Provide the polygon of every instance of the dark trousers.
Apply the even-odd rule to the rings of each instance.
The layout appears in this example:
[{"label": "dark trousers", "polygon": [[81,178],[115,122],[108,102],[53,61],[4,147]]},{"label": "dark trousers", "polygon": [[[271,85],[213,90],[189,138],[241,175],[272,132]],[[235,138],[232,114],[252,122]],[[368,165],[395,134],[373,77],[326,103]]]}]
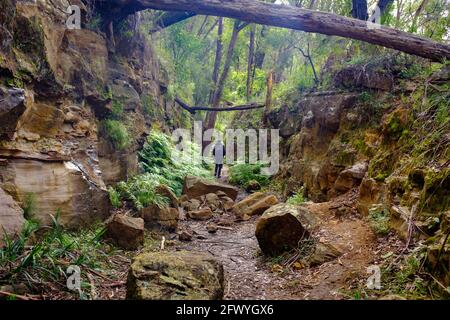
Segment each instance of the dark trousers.
[{"label": "dark trousers", "polygon": [[215,177],[220,178],[221,176],[221,172],[223,165],[224,164],[216,164],[215,167],[215,174],[214,172]]}]

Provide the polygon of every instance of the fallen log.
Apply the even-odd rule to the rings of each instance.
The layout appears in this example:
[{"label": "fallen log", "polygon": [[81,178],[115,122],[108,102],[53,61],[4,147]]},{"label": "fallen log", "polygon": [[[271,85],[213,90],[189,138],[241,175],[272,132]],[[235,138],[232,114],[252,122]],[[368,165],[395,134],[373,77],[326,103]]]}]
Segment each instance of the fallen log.
[{"label": "fallen log", "polygon": [[202,15],[219,16],[242,20],[250,23],[254,23],[328,35],[344,37],[371,43],[440,62],[450,59],[450,46],[406,32],[360,20],[329,13],[304,9],[287,5],[281,5],[252,0],[131,0],[99,0],[100,5],[113,11],[124,11],[128,13],[148,9],[171,11],[187,11]]},{"label": "fallen log", "polygon": [[240,105],[232,107],[217,108],[196,106],[198,107],[192,107],[188,105],[184,102],[178,98],[175,98],[175,102],[179,104],[182,108],[186,110],[192,114],[194,114],[198,111],[214,111],[218,112],[229,111],[238,111],[254,109],[263,108],[265,104],[261,104],[251,103],[253,104]]}]

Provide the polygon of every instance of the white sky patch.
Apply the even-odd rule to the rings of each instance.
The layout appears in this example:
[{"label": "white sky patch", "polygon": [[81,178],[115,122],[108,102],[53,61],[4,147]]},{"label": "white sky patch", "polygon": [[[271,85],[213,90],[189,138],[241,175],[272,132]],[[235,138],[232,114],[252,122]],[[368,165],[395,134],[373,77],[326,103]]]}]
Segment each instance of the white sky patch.
[{"label": "white sky patch", "polygon": [[273,3],[275,4],[280,5],[289,5],[289,1],[287,0],[277,0]]}]

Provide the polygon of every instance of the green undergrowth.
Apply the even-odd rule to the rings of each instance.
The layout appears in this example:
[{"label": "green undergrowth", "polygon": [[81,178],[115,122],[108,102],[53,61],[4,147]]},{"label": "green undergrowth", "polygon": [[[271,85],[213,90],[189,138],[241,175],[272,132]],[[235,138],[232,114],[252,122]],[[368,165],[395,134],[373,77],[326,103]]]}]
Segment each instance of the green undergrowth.
[{"label": "green undergrowth", "polygon": [[446,299],[450,298],[450,292],[449,288],[445,289],[427,272],[426,263],[426,255],[427,249],[425,245],[419,245],[405,255],[399,255],[389,252],[381,256],[381,262],[380,266],[381,276],[381,288],[377,289],[369,289],[366,282],[367,278],[363,278],[354,290],[345,295],[352,299],[360,300],[363,299],[381,299],[385,298],[398,300],[402,299],[411,300]]},{"label": "green undergrowth", "polygon": [[[83,299],[89,297],[84,292],[90,292],[91,285],[87,275],[87,270],[100,271],[107,268],[116,251],[114,247],[101,241],[104,231],[104,226],[99,223],[93,225],[88,228],[75,232],[64,230],[58,221],[59,213],[53,217],[53,224],[48,227],[42,227],[34,220],[27,220],[21,233],[15,240],[5,236],[4,241],[5,245],[0,248],[0,286],[24,284],[31,293],[40,293],[49,292],[54,290],[63,291],[67,297],[79,298]],[[68,276],[72,273],[68,270],[68,266],[78,266],[81,271],[81,291],[69,291],[66,283]]]},{"label": "green undergrowth", "polygon": [[229,173],[230,175],[229,179],[230,183],[240,186],[246,189],[251,181],[257,181],[262,187],[269,185],[269,177],[261,173],[261,169],[263,168],[263,164],[259,163],[253,164],[244,163],[240,163],[232,166],[231,165]]},{"label": "green undergrowth", "polygon": [[129,147],[131,143],[131,138],[129,134],[128,130],[124,124],[118,120],[110,119],[101,121],[101,128],[105,135],[111,142],[116,149],[122,151]]},{"label": "green undergrowth", "polygon": [[390,215],[389,211],[385,208],[381,206],[374,206],[369,210],[368,221],[369,219],[369,224],[373,231],[378,235],[383,236],[388,234],[390,230],[390,224],[389,226],[390,219]]},{"label": "green undergrowth", "polygon": [[289,204],[296,205],[302,204],[302,203],[306,202],[306,198],[304,196],[304,188],[302,187],[296,192],[294,192],[294,194],[288,198],[286,202]]},{"label": "green undergrowth", "polygon": [[121,207],[125,201],[131,202],[134,208],[139,209],[154,204],[160,206],[164,206],[167,202],[166,198],[157,194],[155,190],[158,185],[164,185],[170,188],[177,196],[181,195],[185,176],[192,175],[208,179],[212,179],[212,172],[209,164],[203,162],[200,156],[200,147],[193,143],[186,143],[188,153],[183,153],[177,149],[169,136],[162,132],[153,130],[148,137],[143,149],[139,153],[139,163],[144,173],[131,178],[127,181],[121,182],[114,187],[109,188],[110,200],[114,207]]}]

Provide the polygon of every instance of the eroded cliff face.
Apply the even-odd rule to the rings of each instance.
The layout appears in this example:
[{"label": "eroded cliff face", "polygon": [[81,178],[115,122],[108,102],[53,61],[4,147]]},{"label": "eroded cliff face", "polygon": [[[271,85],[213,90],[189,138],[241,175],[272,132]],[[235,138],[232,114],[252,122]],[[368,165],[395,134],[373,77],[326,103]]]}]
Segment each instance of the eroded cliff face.
[{"label": "eroded cliff face", "polygon": [[[300,190],[310,199],[316,202],[327,201],[350,190],[358,191],[357,210],[366,217],[371,209],[388,212],[390,227],[406,238],[411,235],[410,226],[414,220],[413,234],[432,236],[439,228],[440,222],[444,221],[450,207],[449,146],[450,129],[447,120],[437,121],[439,108],[447,113],[448,104],[433,105],[425,101],[434,94],[421,92],[424,78],[403,79],[396,73],[369,71],[365,74],[349,69],[338,72],[334,77],[335,89],[331,91],[293,96],[280,108],[271,112],[269,117],[272,127],[279,128],[282,138],[282,166],[277,178],[281,183],[286,197]],[[448,69],[444,68],[428,77],[426,82],[435,86],[436,97],[441,97],[449,80]]]},{"label": "eroded cliff face", "polygon": [[[23,1],[1,0],[0,57],[0,189],[3,198],[9,196],[23,208],[27,206],[27,201],[32,194],[35,217],[45,224],[51,223],[50,215],[60,214],[60,222],[65,226],[75,228],[109,216],[110,207],[106,185],[125,179],[138,171],[137,151],[142,145],[151,126],[156,123],[164,127],[164,119],[171,119],[173,125],[179,125],[183,120],[172,103],[163,96],[165,80],[150,43],[139,30],[139,20],[131,18],[123,23],[122,28],[125,32],[115,34],[114,42],[103,33],[93,28],[86,19],[90,11],[80,1],[53,0]],[[101,124],[111,118],[119,119],[126,129],[130,142],[123,148],[118,148]],[[15,205],[10,205],[8,211],[0,210],[0,231],[4,226],[7,232],[14,233],[23,221],[23,210]],[[80,5],[84,22],[80,30],[69,30],[65,24],[68,16],[65,12],[70,4]]]}]

